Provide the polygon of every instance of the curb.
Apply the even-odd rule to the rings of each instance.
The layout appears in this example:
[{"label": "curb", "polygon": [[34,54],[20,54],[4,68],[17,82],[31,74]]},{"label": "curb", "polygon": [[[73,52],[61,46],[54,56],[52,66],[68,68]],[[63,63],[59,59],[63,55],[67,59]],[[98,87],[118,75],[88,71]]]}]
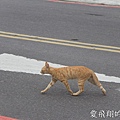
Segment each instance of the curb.
[{"label": "curb", "polygon": [[0,120],[18,120],[18,119],[7,117],[4,116],[0,116]]},{"label": "curb", "polygon": [[112,8],[120,8],[120,6],[118,5],[111,5],[99,3],[90,3],[84,2],[80,2],[76,0],[77,1],[67,0],[47,0],[51,2],[56,2],[70,4],[79,4],[89,6],[98,6]]},{"label": "curb", "polygon": [[75,1],[87,3],[93,4],[97,4],[108,5],[116,6],[120,6],[120,0],[66,0],[69,1],[74,1],[75,3]]}]

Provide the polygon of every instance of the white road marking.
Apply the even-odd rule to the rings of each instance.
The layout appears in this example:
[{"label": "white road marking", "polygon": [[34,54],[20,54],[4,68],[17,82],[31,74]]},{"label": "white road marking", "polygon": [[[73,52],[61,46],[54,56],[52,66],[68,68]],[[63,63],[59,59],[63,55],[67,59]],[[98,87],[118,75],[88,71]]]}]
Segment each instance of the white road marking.
[{"label": "white road marking", "polygon": [[[20,56],[18,56],[11,54],[3,53],[5,54],[1,54],[0,57],[0,70],[6,71],[19,72],[34,74],[40,74],[40,71],[41,69],[44,65],[45,61],[40,61],[33,59],[28,58]],[[51,63],[49,63],[51,66],[56,67],[61,67],[62,65],[55,64]]]},{"label": "white road marking", "polygon": [[[44,65],[45,61],[40,61],[33,59],[28,58],[21,56],[17,56],[12,54],[2,53],[4,54],[0,54],[0,70],[5,71],[20,72],[32,74],[37,74],[41,75],[40,72],[41,69]],[[112,76],[107,76],[103,74],[96,73],[96,76],[97,74],[99,80],[101,81],[110,82],[120,83],[120,78]],[[54,67],[63,67],[66,65],[63,65],[52,63],[49,62],[50,65]]]}]

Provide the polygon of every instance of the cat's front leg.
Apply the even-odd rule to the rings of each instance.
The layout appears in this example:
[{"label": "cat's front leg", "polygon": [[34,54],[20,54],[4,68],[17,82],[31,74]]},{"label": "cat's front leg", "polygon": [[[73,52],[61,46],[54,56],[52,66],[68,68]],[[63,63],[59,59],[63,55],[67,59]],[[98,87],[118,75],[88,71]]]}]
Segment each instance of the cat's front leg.
[{"label": "cat's front leg", "polygon": [[40,92],[43,93],[44,93],[48,90],[55,84],[57,80],[53,79],[51,81],[45,89]]}]

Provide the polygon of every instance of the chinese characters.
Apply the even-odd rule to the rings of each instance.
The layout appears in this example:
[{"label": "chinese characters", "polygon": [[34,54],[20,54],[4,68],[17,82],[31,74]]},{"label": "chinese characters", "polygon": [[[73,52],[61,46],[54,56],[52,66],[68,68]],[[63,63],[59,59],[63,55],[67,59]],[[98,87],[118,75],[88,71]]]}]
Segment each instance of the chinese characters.
[{"label": "chinese characters", "polygon": [[100,111],[95,110],[91,110],[90,113],[90,117],[93,118],[105,118],[103,119],[108,118],[113,118],[120,117],[120,110],[117,111],[113,110],[98,110]]}]

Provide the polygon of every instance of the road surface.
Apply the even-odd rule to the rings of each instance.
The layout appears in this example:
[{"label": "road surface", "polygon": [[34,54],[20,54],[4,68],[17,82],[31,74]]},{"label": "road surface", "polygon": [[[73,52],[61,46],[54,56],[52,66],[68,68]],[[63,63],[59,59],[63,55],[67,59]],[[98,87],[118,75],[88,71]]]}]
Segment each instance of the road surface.
[{"label": "road surface", "polygon": [[[42,76],[37,74],[33,74],[22,72],[16,72],[6,71],[0,70],[0,115],[15,118],[22,120],[90,120],[96,119],[99,120],[105,119],[118,120],[120,119],[119,111],[120,113],[120,105],[119,101],[120,97],[120,84],[111,82],[101,82],[107,91],[107,96],[104,96],[98,88],[86,82],[85,87],[85,92],[77,97],[70,96],[67,92],[64,86],[59,82],[44,95],[40,94],[40,91],[45,88],[50,81],[50,76]],[[32,35],[52,39],[66,40],[70,42],[78,42],[109,46],[114,47],[120,48],[119,36],[120,26],[120,9],[116,8],[94,7],[79,5],[56,3],[40,0],[41,1],[36,0],[32,1],[28,0],[0,0],[0,31],[8,32],[12,33],[28,35]],[[68,66],[71,65],[84,65],[94,70],[95,72],[109,76],[114,76],[120,78],[120,61],[120,52],[115,52],[100,50],[82,48],[74,46],[67,45],[59,45],[62,43],[56,42],[59,44],[52,44],[43,42],[39,42],[31,40],[24,40],[21,38],[6,37],[2,34],[0,37],[0,55],[5,54],[11,55],[20,56],[30,59],[34,59],[38,61],[49,61],[49,62]],[[70,81],[70,86],[73,91],[77,91],[77,86],[76,82]]]}]

